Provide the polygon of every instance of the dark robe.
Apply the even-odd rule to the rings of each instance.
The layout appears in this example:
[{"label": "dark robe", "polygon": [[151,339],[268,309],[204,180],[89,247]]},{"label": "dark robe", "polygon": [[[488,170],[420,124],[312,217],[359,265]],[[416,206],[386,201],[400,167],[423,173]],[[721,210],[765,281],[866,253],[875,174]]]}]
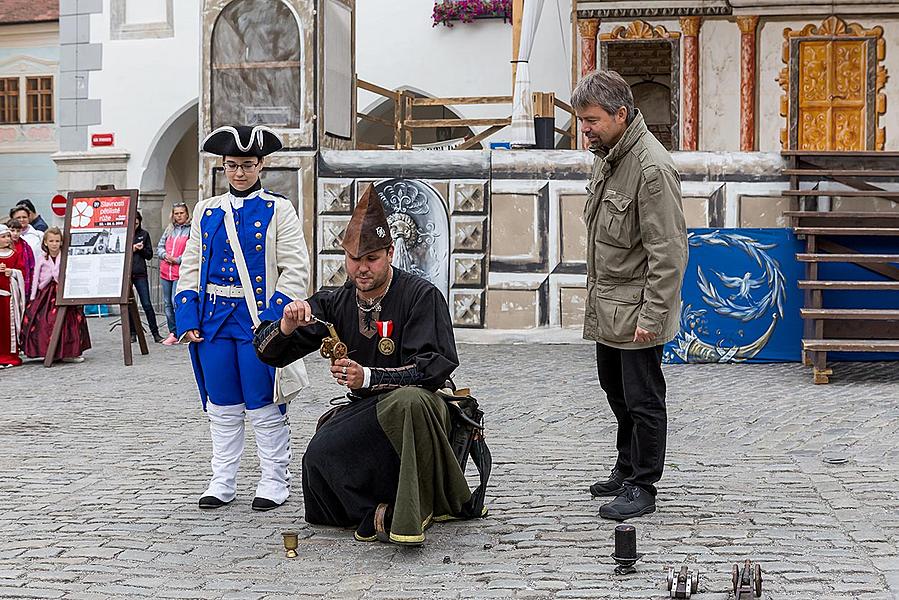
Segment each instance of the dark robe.
[{"label": "dark robe", "polygon": [[[440,291],[424,279],[394,268],[392,282],[377,314],[360,311],[351,282],[336,290],[316,292],[308,301],[317,318],[333,323],[340,340],[348,346],[350,359],[365,367],[400,370],[408,377],[416,376],[415,385],[375,387],[353,391],[353,401],[329,416],[314,435],[303,458],[303,488],[307,522],[356,528],[356,539],[373,540],[371,518],[378,503],[391,505],[390,541],[401,543],[422,543],[425,529],[432,521],[466,517],[463,506],[472,495],[447,438],[450,428],[450,417],[445,402],[433,392],[442,386],[459,363],[448,308]],[[283,366],[311,353],[318,353],[322,339],[330,335],[326,327],[318,324],[298,328],[291,336],[281,335],[279,323],[261,324],[255,342],[260,359],[273,366]],[[391,354],[381,353],[376,321],[393,321],[391,337],[396,349]]]}]

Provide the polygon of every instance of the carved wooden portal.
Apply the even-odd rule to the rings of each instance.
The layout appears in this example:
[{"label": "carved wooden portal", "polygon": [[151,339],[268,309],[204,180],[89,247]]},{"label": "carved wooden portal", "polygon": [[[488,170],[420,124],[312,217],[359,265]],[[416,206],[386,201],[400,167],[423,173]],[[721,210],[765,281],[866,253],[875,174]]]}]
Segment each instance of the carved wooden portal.
[{"label": "carved wooden portal", "polygon": [[600,68],[618,71],[632,87],[636,107],[642,112],[648,127],[667,149],[676,149],[680,147],[679,115],[680,109],[680,32],[668,32],[663,26],[652,26],[646,22],[637,20],[626,26],[615,27],[611,32],[600,35]]},{"label": "carved wooden portal", "polygon": [[781,132],[782,144],[789,149],[850,151],[883,150],[885,130],[877,127],[879,116],[885,112],[885,97],[880,92],[886,80],[886,70],[878,64],[884,58],[884,42],[881,28],[865,29],[857,23],[849,24],[837,17],[829,17],[820,27],[809,25],[799,31],[785,29],[783,59],[787,65],[782,72],[779,81],[785,92],[781,105],[781,115],[787,117],[787,128]]}]

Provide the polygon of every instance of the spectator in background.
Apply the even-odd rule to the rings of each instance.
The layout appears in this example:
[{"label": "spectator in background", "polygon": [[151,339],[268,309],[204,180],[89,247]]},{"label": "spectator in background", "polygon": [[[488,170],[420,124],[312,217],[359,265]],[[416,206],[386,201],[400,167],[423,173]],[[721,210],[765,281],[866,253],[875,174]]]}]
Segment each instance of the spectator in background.
[{"label": "spectator in background", "polygon": [[23,206],[17,206],[10,210],[9,215],[11,220],[17,220],[22,226],[20,236],[27,242],[31,249],[34,257],[41,252],[42,237],[42,233],[38,231],[30,225],[29,212],[27,208]]},{"label": "spectator in background", "polygon": [[[149,233],[141,228],[142,218],[140,212],[136,212],[134,237],[132,246],[133,252],[131,276],[133,285],[136,291],[147,320],[153,338],[156,343],[161,343],[163,339],[159,332],[154,309],[151,301],[146,260],[153,259],[153,245]],[[135,334],[132,330],[132,341],[135,341]]]},{"label": "spectator in background", "polygon": [[178,280],[181,261],[190,233],[190,213],[186,203],[173,203],[171,215],[171,223],[164,231],[156,247],[156,253],[160,261],[160,281],[163,291],[165,314],[170,335],[163,341],[163,345],[173,345],[178,343],[174,306],[173,301]]},{"label": "spectator in background", "polygon": [[22,317],[24,312],[25,289],[22,273],[24,266],[22,255],[13,248],[11,235],[8,226],[0,224],[0,369],[21,365],[22,361],[19,355],[18,342]]},{"label": "spectator in background", "polygon": [[[46,356],[52,331],[58,314],[56,303],[62,241],[62,234],[58,227],[50,227],[43,235],[42,252],[38,255],[32,287],[29,289],[31,301],[25,313],[22,325],[21,346],[26,356],[33,358]],[[61,360],[65,362],[83,362],[82,352],[91,347],[88,326],[81,307],[76,305],[67,308],[55,353],[54,360]]]},{"label": "spectator in background", "polygon": [[41,232],[45,232],[48,229],[48,225],[36,211],[35,207],[32,201],[26,198],[19,201],[16,205],[16,207],[23,207],[27,209],[29,213],[29,224],[35,229]]},{"label": "spectator in background", "polygon": [[27,242],[21,238],[21,234],[23,227],[19,220],[11,219],[8,226],[10,231],[13,247],[16,251],[21,253],[24,259],[24,267],[23,275],[26,294],[31,291],[33,274],[34,275],[36,262],[35,255]]}]

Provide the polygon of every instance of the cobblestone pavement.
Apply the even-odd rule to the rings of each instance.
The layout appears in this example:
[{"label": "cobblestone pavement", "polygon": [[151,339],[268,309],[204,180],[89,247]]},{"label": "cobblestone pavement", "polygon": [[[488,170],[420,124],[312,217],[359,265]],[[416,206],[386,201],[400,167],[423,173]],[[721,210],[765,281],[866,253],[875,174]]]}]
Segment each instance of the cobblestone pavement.
[{"label": "cobblestone pavement", "polygon": [[[600,501],[591,498],[586,487],[610,468],[613,455],[613,418],[596,382],[591,345],[462,345],[458,382],[472,386],[486,408],[495,467],[488,499],[491,515],[485,520],[435,525],[422,549],[357,543],[344,531],[305,525],[299,481],[299,457],[317,418],[339,389],[328,381],[325,362],[317,357],[307,361],[315,385],[306,399],[291,406],[295,493],[284,507],[268,514],[249,510],[258,468],[250,439],[241,472],[238,500],[225,509],[202,513],[195,504],[208,476],[208,428],[198,403],[185,348],[153,346],[149,356],[136,355],[134,367],[122,367],[120,338],[107,332],[109,320],[91,321],[94,347],[83,364],[65,364],[46,369],[36,363],[0,373],[5,405],[0,417],[0,598],[411,598],[663,598],[664,566],[689,563],[703,570],[699,599],[729,599],[731,564],[749,557],[763,564],[765,599],[897,600],[899,591],[899,368],[896,364],[838,364],[830,386],[813,386],[809,371],[799,365],[665,366],[669,387],[669,452],[656,513],[636,520],[639,550],[646,553],[633,576],[615,577],[611,560],[613,523],[597,518]],[[291,527],[300,530],[300,559],[284,559],[280,532]],[[825,462],[824,457],[849,459],[844,465]]]}]

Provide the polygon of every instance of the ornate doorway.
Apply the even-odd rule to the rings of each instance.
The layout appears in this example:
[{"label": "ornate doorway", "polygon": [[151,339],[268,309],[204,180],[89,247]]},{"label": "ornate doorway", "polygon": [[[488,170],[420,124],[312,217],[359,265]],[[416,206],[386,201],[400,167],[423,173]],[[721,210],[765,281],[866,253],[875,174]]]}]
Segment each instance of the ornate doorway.
[{"label": "ornate doorway", "polygon": [[849,24],[837,17],[829,17],[819,26],[809,25],[799,31],[785,29],[783,60],[787,64],[779,79],[786,95],[782,98],[781,114],[787,118],[787,128],[782,131],[782,144],[786,149],[850,151],[883,150],[885,130],[878,127],[879,116],[885,112],[885,97],[880,92],[886,80],[886,70],[878,64],[884,57],[885,46],[880,27],[865,29],[857,23]]}]

